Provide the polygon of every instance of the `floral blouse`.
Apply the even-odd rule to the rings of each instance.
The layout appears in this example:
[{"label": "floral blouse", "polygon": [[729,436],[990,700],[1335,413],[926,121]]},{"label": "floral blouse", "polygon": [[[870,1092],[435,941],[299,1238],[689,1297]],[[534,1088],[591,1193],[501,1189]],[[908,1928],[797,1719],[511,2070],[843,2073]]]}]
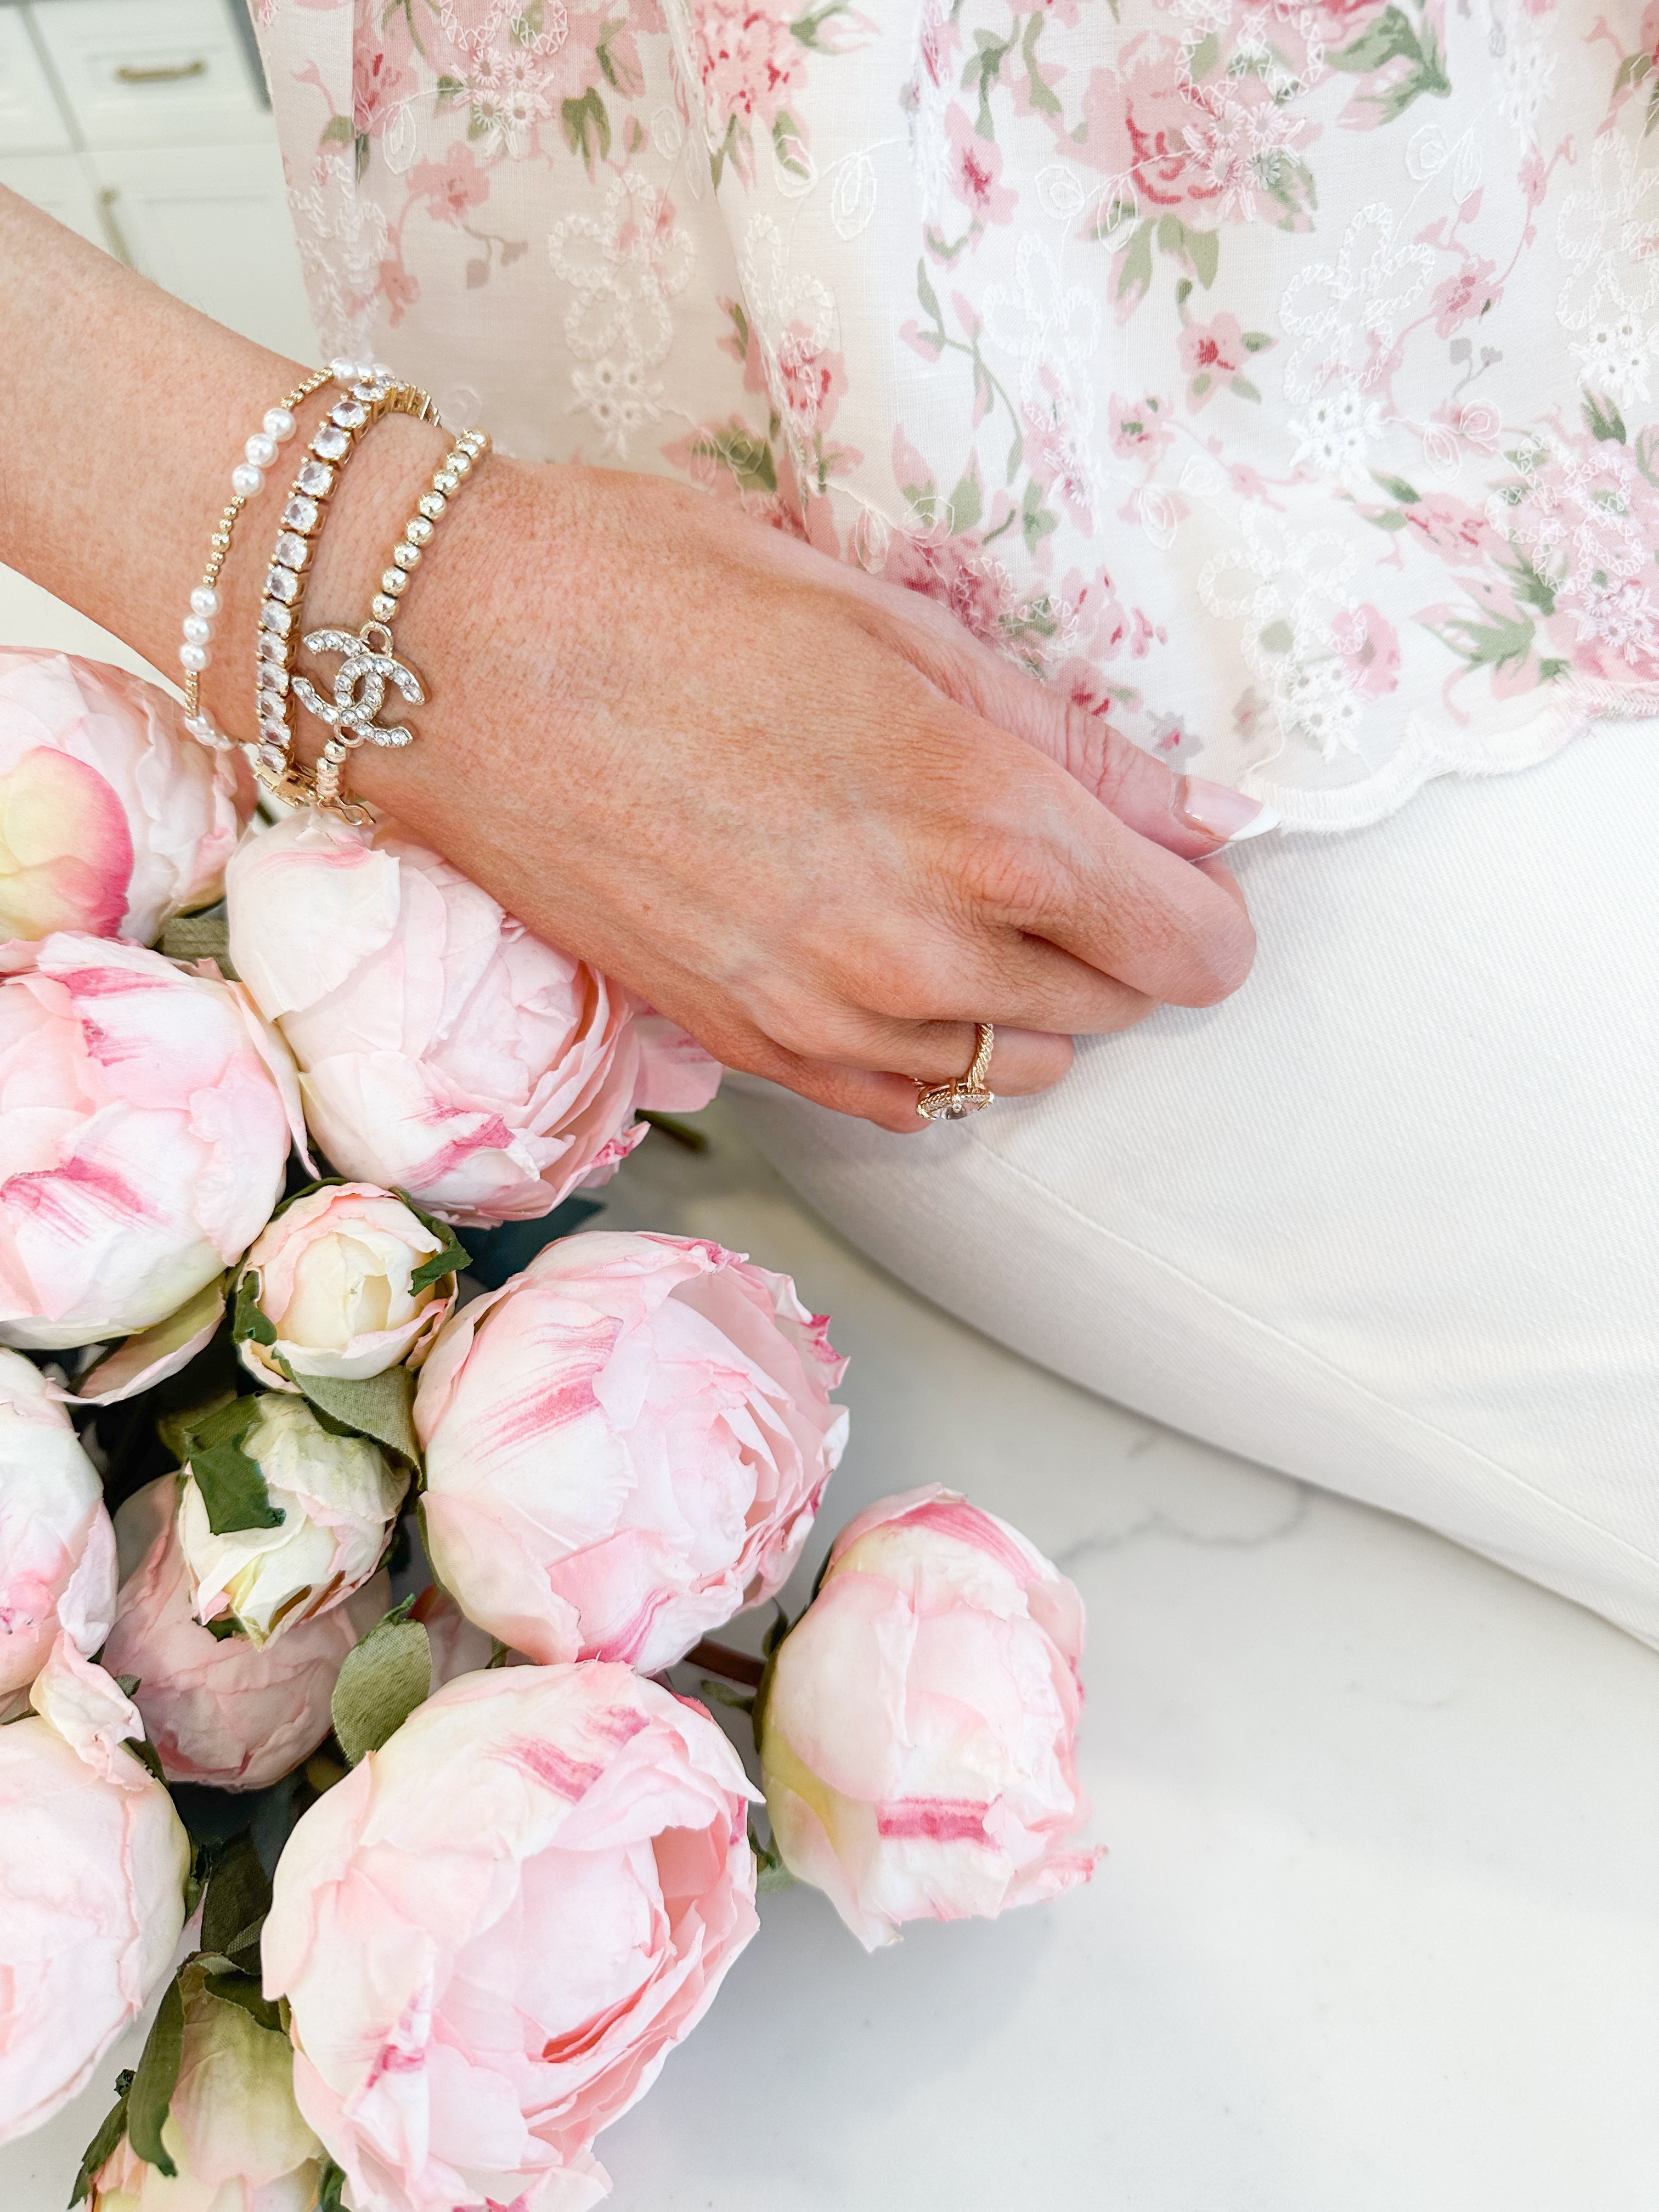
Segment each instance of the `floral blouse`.
[{"label": "floral blouse", "polygon": [[255,0],[300,239],[324,350],[373,353],[434,391],[449,420],[481,420],[508,451],[669,473],[949,605],[966,627],[1164,757],[1270,797],[1294,827],[1340,829],[1378,818],[1440,771],[1489,772],[1537,761],[1597,714],[1659,711],[1659,0],[617,0],[591,11],[556,0]]}]

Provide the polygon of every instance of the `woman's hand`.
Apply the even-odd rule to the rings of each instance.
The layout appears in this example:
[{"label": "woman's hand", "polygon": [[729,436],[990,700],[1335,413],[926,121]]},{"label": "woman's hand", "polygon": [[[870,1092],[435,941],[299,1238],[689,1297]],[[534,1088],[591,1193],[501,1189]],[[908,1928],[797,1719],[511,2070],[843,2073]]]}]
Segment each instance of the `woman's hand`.
[{"label": "woman's hand", "polygon": [[[1207,1005],[1243,981],[1253,938],[1234,885],[1211,858],[1252,811],[1235,793],[1182,781],[969,639],[945,612],[664,480],[574,467],[532,467],[494,456],[445,520],[399,612],[397,641],[428,683],[411,749],[353,755],[356,787],[453,859],[542,936],[612,973],[727,1060],[896,1129],[920,1130],[912,1077],[940,1081],[966,1071],[978,1019],[999,1025],[992,1085],[1005,1093],[1039,1089],[1064,1073],[1073,1034],[1121,1029],[1161,1000]],[[300,372],[158,290],[0,189],[0,555],[173,670],[181,617],[247,429]],[[398,416],[375,428],[344,473],[314,561],[306,618],[356,626],[446,435]],[[288,479],[276,471],[238,520],[203,699],[222,728],[250,736],[257,609]],[[54,345],[41,348],[31,314],[52,300]],[[301,416],[307,436],[328,401],[319,393]]]},{"label": "woman's hand", "polygon": [[[398,641],[432,692],[410,750],[354,755],[353,787],[444,851],[537,932],[624,981],[726,1061],[896,1130],[920,1130],[913,1079],[944,1080],[966,1069],[979,1019],[998,1024],[992,1085],[1002,1093],[1038,1091],[1064,1074],[1073,1035],[1123,1029],[1162,1000],[1206,1006],[1238,987],[1251,963],[1254,937],[1235,884],[1211,857],[1257,810],[1231,791],[1181,781],[1092,716],[1070,708],[960,629],[948,613],[666,481],[610,471],[524,465],[495,456],[455,506],[399,613]],[[353,622],[441,436],[399,422],[368,441],[322,544],[307,617]]]}]

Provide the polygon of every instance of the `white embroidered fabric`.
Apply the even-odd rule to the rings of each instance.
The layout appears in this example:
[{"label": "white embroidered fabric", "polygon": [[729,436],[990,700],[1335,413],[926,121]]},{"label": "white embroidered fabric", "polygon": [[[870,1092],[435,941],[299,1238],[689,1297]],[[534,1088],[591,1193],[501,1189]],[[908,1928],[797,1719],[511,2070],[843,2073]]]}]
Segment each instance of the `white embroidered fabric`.
[{"label": "white embroidered fabric", "polygon": [[516,453],[670,473],[950,605],[966,625],[1164,758],[1270,798],[1293,828],[1346,829],[1379,818],[1439,772],[1488,773],[1538,761],[1596,716],[1659,709],[1659,0],[617,0],[598,11],[527,0],[263,0],[259,29],[323,349],[381,356]]}]

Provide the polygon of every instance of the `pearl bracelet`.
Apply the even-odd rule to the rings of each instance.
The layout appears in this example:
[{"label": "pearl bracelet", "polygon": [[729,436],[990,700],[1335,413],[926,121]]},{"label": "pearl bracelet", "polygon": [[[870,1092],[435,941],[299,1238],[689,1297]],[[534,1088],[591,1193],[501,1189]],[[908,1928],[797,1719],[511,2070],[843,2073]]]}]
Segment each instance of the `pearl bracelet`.
[{"label": "pearl bracelet", "polygon": [[295,410],[312,393],[331,380],[331,371],[316,371],[264,415],[261,430],[246,439],[244,460],[232,469],[232,497],[221,514],[210,541],[210,555],[200,583],[192,590],[178,657],[185,672],[185,726],[191,735],[209,750],[229,750],[235,741],[221,732],[199,704],[200,676],[210,665],[213,625],[221,605],[216,585],[230,548],[235,521],[245,504],[264,487],[264,471],[276,462],[279,448],[295,435],[297,425]]},{"label": "pearl bracelet", "polygon": [[315,778],[293,758],[293,707],[290,687],[310,559],[328,507],[345,465],[365,433],[390,412],[401,412],[422,420],[435,419],[435,408],[426,391],[395,382],[386,369],[337,361],[330,370],[336,381],[349,387],[311,439],[307,457],[296,474],[270,562],[260,611],[255,668],[255,712],[261,736],[245,748],[258,780],[273,796],[290,805],[316,803]]},{"label": "pearl bracelet", "polygon": [[316,805],[352,823],[369,819],[365,809],[345,798],[341,771],[349,751],[367,740],[381,746],[404,746],[412,742],[415,733],[403,724],[383,725],[375,720],[390,683],[410,704],[424,704],[428,695],[416,672],[393,654],[392,628],[412,571],[418,566],[439,523],[491,444],[487,432],[473,428],[458,435],[452,451],[440,463],[396,545],[371,603],[371,616],[355,634],[343,629],[319,629],[304,639],[308,651],[343,655],[328,702],[303,675],[293,678],[293,691],[301,705],[330,728],[315,771],[313,793]]}]

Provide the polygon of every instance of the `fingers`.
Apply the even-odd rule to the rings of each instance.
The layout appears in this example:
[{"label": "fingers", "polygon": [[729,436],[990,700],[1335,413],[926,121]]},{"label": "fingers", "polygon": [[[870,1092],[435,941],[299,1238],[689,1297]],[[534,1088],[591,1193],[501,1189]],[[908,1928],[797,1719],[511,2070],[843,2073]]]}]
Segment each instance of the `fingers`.
[{"label": "fingers", "polygon": [[1180,775],[1120,732],[1090,702],[1077,702],[1042,684],[965,632],[947,611],[910,592],[888,632],[891,643],[945,696],[1046,755],[1129,828],[1187,860],[1200,860],[1278,825],[1279,813],[1252,797],[1207,779]]},{"label": "fingers", "polygon": [[964,834],[953,860],[972,918],[982,925],[1042,940],[1149,998],[1190,1006],[1212,1005],[1243,984],[1255,956],[1254,930],[1233,887],[1132,830],[1052,763],[1035,760],[985,795],[979,822]]},{"label": "fingers", "polygon": [[[818,1051],[798,1055],[804,1060],[829,1061],[848,1069],[902,1075],[912,1083],[940,1084],[967,1074],[977,1047],[977,1025],[970,1022],[907,1022],[860,1013],[817,1024]],[[1049,1034],[998,1024],[995,1028],[988,1086],[1002,1096],[1030,1096],[1054,1085],[1068,1072],[1073,1057],[1071,1034]]]}]

